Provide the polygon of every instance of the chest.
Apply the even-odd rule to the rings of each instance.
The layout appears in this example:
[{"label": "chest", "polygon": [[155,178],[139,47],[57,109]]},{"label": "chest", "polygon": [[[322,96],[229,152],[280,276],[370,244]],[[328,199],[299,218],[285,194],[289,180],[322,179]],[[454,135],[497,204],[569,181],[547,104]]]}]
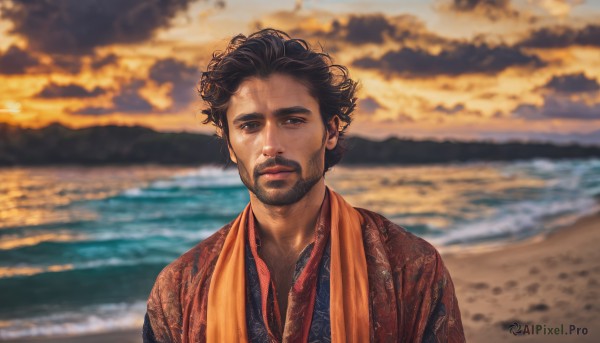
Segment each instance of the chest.
[{"label": "chest", "polygon": [[[286,262],[281,258],[269,258],[269,281],[271,285],[269,292],[274,295],[271,301],[266,303],[267,309],[267,319],[260,318],[250,319],[249,328],[258,328],[248,334],[253,337],[252,341],[265,341],[264,337],[271,331],[275,337],[287,336],[289,342],[302,341],[298,338],[305,333],[307,325],[311,327],[309,341],[327,341],[323,339],[329,335],[329,253],[326,246],[322,254],[317,254],[314,260],[311,260],[313,244],[309,244],[299,255],[297,259],[292,258]],[[265,281],[262,276],[254,270],[256,277],[251,292],[253,304],[263,304],[265,297],[257,286],[259,280]],[[257,266],[262,263],[267,264],[259,248],[256,255]],[[317,278],[305,277],[312,274],[321,276]],[[312,313],[309,304],[314,304],[314,313]],[[288,280],[288,285],[283,285],[282,280]],[[294,290],[295,283],[299,283],[299,287]],[[257,323],[269,323],[266,327]],[[319,261],[317,265],[313,265],[315,261]],[[306,321],[307,317],[313,320]],[[278,283],[275,278],[279,279]]]},{"label": "chest", "polygon": [[270,277],[275,289],[275,294],[282,321],[285,322],[288,304],[288,297],[292,286],[297,263],[297,259],[300,253],[295,251],[276,251],[265,249],[261,252],[261,256],[268,268],[270,273]]},{"label": "chest", "polygon": [[271,255],[267,253],[262,257],[269,269],[270,275],[276,289],[279,301],[285,294],[286,297],[292,285],[294,273],[296,265],[296,254],[292,255]]}]

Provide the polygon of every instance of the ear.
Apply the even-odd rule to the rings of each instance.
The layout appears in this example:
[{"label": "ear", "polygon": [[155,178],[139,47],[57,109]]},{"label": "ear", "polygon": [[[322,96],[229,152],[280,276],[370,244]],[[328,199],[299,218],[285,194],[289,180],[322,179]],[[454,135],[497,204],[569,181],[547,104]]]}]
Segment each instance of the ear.
[{"label": "ear", "polygon": [[337,145],[339,137],[339,129],[338,131],[340,121],[339,117],[336,115],[330,119],[326,128],[327,133],[326,131],[327,136],[325,145],[327,150],[333,150]]}]

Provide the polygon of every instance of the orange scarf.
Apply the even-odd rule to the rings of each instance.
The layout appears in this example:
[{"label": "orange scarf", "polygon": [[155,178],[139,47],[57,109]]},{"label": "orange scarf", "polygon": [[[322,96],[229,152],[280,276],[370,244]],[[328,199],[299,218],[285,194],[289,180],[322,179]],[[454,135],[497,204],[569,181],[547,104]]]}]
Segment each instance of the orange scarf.
[{"label": "orange scarf", "polygon": [[[329,195],[331,218],[330,304],[330,319],[332,342],[369,342],[369,311],[367,267],[362,236],[362,225],[363,219],[360,214],[337,193],[327,188]],[[247,342],[245,276],[245,234],[250,206],[249,203],[244,210],[233,222],[215,266],[208,292],[207,317],[207,343],[223,342]]]}]

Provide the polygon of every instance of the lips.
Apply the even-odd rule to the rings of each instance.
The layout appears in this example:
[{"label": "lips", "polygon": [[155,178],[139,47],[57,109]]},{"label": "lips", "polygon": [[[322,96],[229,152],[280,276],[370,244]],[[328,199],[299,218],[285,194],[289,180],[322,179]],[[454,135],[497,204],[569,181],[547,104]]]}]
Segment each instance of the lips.
[{"label": "lips", "polygon": [[275,174],[289,172],[293,172],[294,170],[290,168],[282,167],[272,167],[264,169],[260,174],[262,175],[267,174]]}]

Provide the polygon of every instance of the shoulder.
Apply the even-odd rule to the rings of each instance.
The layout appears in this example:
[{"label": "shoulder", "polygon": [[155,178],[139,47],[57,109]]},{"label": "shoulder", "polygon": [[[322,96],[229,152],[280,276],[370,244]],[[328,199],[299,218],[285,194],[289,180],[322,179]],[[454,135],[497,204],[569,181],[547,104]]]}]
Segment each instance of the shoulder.
[{"label": "shoulder", "polygon": [[417,264],[424,265],[432,263],[436,264],[440,258],[439,254],[435,247],[425,240],[408,231],[403,227],[392,222],[382,215],[372,211],[361,208],[356,208],[364,218],[363,233],[367,244],[371,243],[380,242],[385,248],[388,259],[396,264],[404,265],[411,264]]},{"label": "shoulder", "polygon": [[157,277],[155,286],[162,288],[169,287],[170,284],[176,284],[181,285],[182,281],[192,282],[196,278],[205,274],[216,261],[222,248],[225,238],[231,227],[231,223],[228,223],[210,236],[183,254],[164,268]]},{"label": "shoulder", "polygon": [[230,222],[213,234],[183,254],[164,268],[157,277],[148,300],[148,307],[158,306],[164,310],[170,308],[179,310],[182,303],[187,301],[188,296],[191,292],[199,290],[195,285],[201,285],[211,274],[224,242],[226,236],[231,226]]},{"label": "shoulder", "polygon": [[[357,208],[363,219],[363,234],[371,289],[372,309],[384,314],[390,303],[396,305],[395,311],[391,318],[399,318],[398,324],[404,331],[398,340],[414,342],[464,341],[461,320],[452,280],[437,250],[431,244],[377,213],[365,209]],[[393,328],[394,321],[388,323]],[[378,318],[384,318],[383,314]]]},{"label": "shoulder", "polygon": [[229,223],[182,255],[163,269],[157,277],[147,301],[147,313],[149,322],[154,334],[159,341],[179,342],[182,334],[184,310],[190,302],[194,301],[194,294],[202,295],[208,287],[207,283],[223,245],[226,236],[231,226]]},{"label": "shoulder", "polygon": [[183,314],[187,304],[191,301],[195,292],[204,293],[203,289],[207,287],[206,282],[211,274],[228,232],[231,227],[231,222],[189,250],[165,267],[158,275],[148,298],[146,310],[150,324],[155,335],[160,341],[179,342],[183,325]]}]

